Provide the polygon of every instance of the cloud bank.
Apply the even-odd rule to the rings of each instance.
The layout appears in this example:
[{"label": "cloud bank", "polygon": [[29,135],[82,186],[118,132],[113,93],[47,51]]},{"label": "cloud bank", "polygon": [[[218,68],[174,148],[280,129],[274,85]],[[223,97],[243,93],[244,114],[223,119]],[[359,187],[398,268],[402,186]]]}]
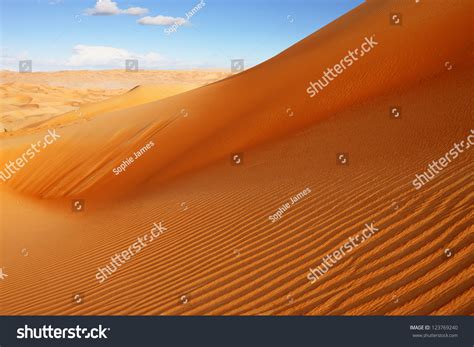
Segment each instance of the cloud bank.
[{"label": "cloud bank", "polygon": [[124,68],[126,59],[138,59],[140,67],[151,68],[161,67],[173,62],[170,61],[160,54],[155,52],[151,52],[144,54],[140,54],[128,51],[124,49],[107,46],[92,46],[79,44],[73,47],[73,55],[66,61],[66,66],[73,67],[111,67]]}]

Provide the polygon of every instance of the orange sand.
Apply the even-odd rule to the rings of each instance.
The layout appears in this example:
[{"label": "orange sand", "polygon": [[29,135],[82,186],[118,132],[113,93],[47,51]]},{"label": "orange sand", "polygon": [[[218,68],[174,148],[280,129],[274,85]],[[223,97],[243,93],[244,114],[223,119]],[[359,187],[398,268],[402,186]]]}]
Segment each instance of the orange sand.
[{"label": "orange sand", "polygon": [[90,104],[122,94],[140,85],[141,92],[107,102],[128,107],[138,104],[157,100],[173,95],[210,83],[228,76],[228,72],[216,70],[179,71],[148,71],[128,72],[120,70],[108,70],[106,71],[71,71],[49,72],[19,73],[4,71],[0,71],[0,130],[10,132],[28,128],[38,128],[39,124],[70,111],[74,111],[65,117],[61,117],[47,124],[64,124],[77,118],[78,113],[84,113],[81,108],[85,106],[95,108],[103,113],[116,108],[94,106]]},{"label": "orange sand", "polygon": [[[95,105],[84,106],[81,122],[69,114],[1,139],[1,164],[15,158],[54,127],[62,138],[42,151],[7,183],[0,183],[1,238],[0,265],[8,276],[0,282],[0,313],[8,315],[55,314],[150,314],[274,315],[289,314],[318,315],[451,315],[472,314],[472,244],[473,153],[467,150],[420,190],[413,189],[412,178],[469,134],[472,127],[472,1],[398,1],[369,1],[268,61],[236,76],[177,95],[143,104],[139,99],[153,93],[144,87]],[[306,93],[307,85],[373,33],[380,44],[311,99]],[[307,270],[372,221],[381,231],[338,262],[315,284],[308,283]],[[160,220],[168,230],[99,285],[95,277],[97,269],[108,263],[112,255],[126,249]],[[273,224],[267,219],[278,207],[308,186],[313,191]],[[117,177],[111,170],[151,140],[156,145]],[[390,12],[403,13],[403,26],[388,25]],[[85,212],[71,212],[72,199],[85,199]],[[336,153],[349,152],[349,166],[336,165]],[[389,118],[389,107],[402,105],[402,119]],[[243,152],[243,164],[231,165],[231,153]],[[72,298],[79,292],[84,301],[78,305]],[[444,255],[447,248],[452,252],[451,258]]]}]

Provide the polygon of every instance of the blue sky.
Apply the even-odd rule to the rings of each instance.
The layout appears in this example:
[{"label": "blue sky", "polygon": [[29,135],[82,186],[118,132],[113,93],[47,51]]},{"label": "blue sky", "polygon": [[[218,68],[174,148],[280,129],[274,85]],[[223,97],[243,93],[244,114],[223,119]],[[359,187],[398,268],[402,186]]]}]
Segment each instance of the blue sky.
[{"label": "blue sky", "polygon": [[[138,59],[140,69],[229,68],[231,59],[244,58],[246,68],[263,62],[359,5],[364,0],[141,0],[1,0],[1,69],[18,70],[18,60],[32,59],[34,71],[124,68],[124,59]],[[194,9],[194,14],[188,19],[186,14]],[[175,31],[169,31],[174,23]]]}]

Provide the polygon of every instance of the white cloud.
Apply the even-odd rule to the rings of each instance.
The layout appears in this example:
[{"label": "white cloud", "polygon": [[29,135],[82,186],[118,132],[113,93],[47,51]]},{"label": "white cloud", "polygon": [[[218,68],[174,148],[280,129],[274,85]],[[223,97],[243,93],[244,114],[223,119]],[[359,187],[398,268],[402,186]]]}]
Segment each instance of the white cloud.
[{"label": "white cloud", "polygon": [[179,17],[175,17],[158,15],[159,16],[151,17],[153,16],[148,16],[141,18],[137,20],[137,23],[144,25],[150,25],[167,26],[175,24],[180,25],[184,25],[187,21],[183,18]]},{"label": "white cloud", "polygon": [[143,15],[148,13],[148,9],[139,7],[131,7],[127,9],[123,10],[118,7],[117,3],[111,0],[97,0],[97,2],[94,7],[95,8],[90,8],[85,10],[85,14],[90,15],[114,15],[125,14],[137,16]]},{"label": "white cloud", "polygon": [[99,46],[77,45],[73,47],[73,54],[67,61],[66,66],[72,67],[117,68],[124,68],[126,59],[138,59],[140,68],[154,68],[161,67],[174,63],[160,54],[155,52],[150,52],[145,54],[141,54],[130,52],[124,49],[106,46]]},{"label": "white cloud", "polygon": [[131,7],[125,10],[122,10],[122,13],[125,14],[136,16],[139,16],[144,15],[148,13],[148,9],[139,7]]}]

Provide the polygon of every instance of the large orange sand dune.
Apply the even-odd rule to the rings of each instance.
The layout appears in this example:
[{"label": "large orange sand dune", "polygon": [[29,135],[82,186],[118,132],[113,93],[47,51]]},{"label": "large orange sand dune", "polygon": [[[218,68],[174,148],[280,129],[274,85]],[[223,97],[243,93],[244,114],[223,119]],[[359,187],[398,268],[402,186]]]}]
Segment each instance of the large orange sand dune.
[{"label": "large orange sand dune", "polygon": [[[233,77],[175,96],[130,107],[127,95],[111,109],[108,103],[92,106],[94,114],[80,123],[65,117],[62,124],[44,123],[28,132],[2,139],[1,162],[13,160],[54,126],[62,137],[32,160],[6,184],[1,184],[1,243],[0,264],[9,276],[0,282],[0,313],[5,314],[302,314],[314,315],[341,314],[472,314],[472,245],[473,151],[466,151],[419,191],[412,186],[413,177],[471,133],[472,125],[472,4],[468,1],[376,1],[369,1],[265,63]],[[309,82],[318,79],[326,69],[372,34],[380,44],[311,99],[305,92]],[[308,283],[307,270],[372,221],[381,230],[341,260],[315,284]],[[115,253],[126,249],[160,220],[168,230],[100,285],[95,278],[98,267],[103,267]],[[118,177],[111,170],[151,140],[156,145]],[[268,219],[282,204],[307,187],[312,191],[274,223]],[[403,26],[389,25],[390,12],[403,13]],[[71,212],[72,199],[84,199],[85,212]],[[390,118],[389,107],[401,104],[402,118]],[[350,165],[337,165],[336,153],[348,153]],[[231,153],[243,153],[243,163],[231,165]],[[72,300],[77,293],[84,298],[80,305]]]}]

